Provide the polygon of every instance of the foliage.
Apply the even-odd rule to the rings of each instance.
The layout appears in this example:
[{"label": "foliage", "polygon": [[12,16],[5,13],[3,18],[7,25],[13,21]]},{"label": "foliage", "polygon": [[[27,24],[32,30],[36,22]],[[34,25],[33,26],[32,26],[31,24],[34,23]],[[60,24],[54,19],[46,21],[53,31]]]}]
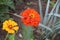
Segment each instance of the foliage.
[{"label": "foliage", "polygon": [[33,40],[33,34],[32,27],[31,26],[27,26],[27,28],[23,23],[22,25],[22,32],[24,40]]},{"label": "foliage", "polygon": [[[15,10],[15,8],[14,8],[14,3],[13,3],[13,0],[0,0],[0,24],[1,24],[3,21],[10,18],[9,12],[12,9],[12,10]],[[14,40],[13,36],[14,37],[14,35],[6,35],[8,37],[9,36],[9,40]],[[0,25],[1,26],[1,25]]]},{"label": "foliage", "polygon": [[[7,9],[9,9],[8,7],[12,8],[12,9],[16,9],[14,8],[14,4],[12,0],[0,0],[0,6],[1,6],[0,11],[2,8],[5,9],[6,10],[8,11]],[[4,12],[4,9],[3,12]],[[3,5],[1,6],[1,5]],[[3,7],[2,7],[3,6]]]},{"label": "foliage", "polygon": [[6,13],[9,13],[10,8],[14,10],[15,8],[14,9],[14,4],[12,0],[0,0],[0,22],[3,22],[4,20],[9,18],[9,14]]},{"label": "foliage", "polygon": [[15,34],[9,34],[7,33],[5,40],[15,40],[14,37],[15,39]]},{"label": "foliage", "polygon": [[[54,25],[51,25],[50,21],[51,22],[50,15],[47,17],[48,14],[49,14],[48,11],[49,8],[48,7],[49,7],[49,1],[52,6],[54,6],[51,13],[50,14],[53,13],[54,9],[55,9],[54,3],[53,2],[51,2],[48,0],[47,7],[46,7],[46,14],[47,14],[46,16],[46,18],[43,19],[46,19],[46,21],[43,20],[43,23],[42,23],[44,27],[42,28],[43,30],[42,30],[42,33],[40,38],[40,40],[52,40],[52,37],[54,34],[57,33],[57,32],[60,27],[57,24],[60,24],[60,18],[59,21],[57,20],[57,22],[56,22]],[[3,22],[4,20],[9,19],[10,17],[8,13],[9,13],[10,9],[12,9],[15,10],[13,1],[12,0],[0,0],[0,22]],[[27,27],[24,24],[22,24],[22,34],[23,34],[23,38],[24,38],[24,40],[33,40],[33,31],[32,31],[32,28],[31,25]],[[7,37],[9,40],[15,40],[14,36],[15,37],[15,34],[12,35],[12,34],[8,34]],[[32,3],[27,3],[27,5],[33,4]],[[52,30],[52,32],[48,30],[51,29]],[[47,22],[49,22],[48,25]],[[47,19],[49,18],[50,20]],[[45,24],[47,24],[46,26]],[[46,23],[44,24],[44,23]],[[44,29],[44,28],[46,28]],[[45,16],[44,16],[45,17]],[[43,17],[42,17],[43,18]],[[52,18],[52,17],[51,17]],[[56,24],[56,25],[55,24]],[[41,25],[40,25],[41,26]]]},{"label": "foliage", "polygon": [[55,3],[51,1],[50,3],[53,7]]},{"label": "foliage", "polygon": [[[57,17],[56,16],[54,16],[54,14],[58,14],[58,11],[60,6],[58,5],[60,1],[59,0],[57,0],[57,2],[55,3],[53,1],[49,0],[47,1],[47,7],[46,7],[46,11],[45,11],[46,13],[45,13],[45,16],[44,13],[42,12],[42,9],[40,8],[41,13],[39,14],[44,15],[44,17],[41,18],[44,18],[42,23],[43,26],[40,25],[42,27],[43,30],[42,31],[41,37],[40,40],[52,40],[53,37],[57,32],[60,32],[58,31],[60,29],[60,20],[57,15]],[[50,6],[53,6],[53,7],[50,13],[48,11],[49,11]],[[52,30],[52,32],[49,31],[50,28]],[[42,7],[41,4],[40,5],[39,7],[41,6]],[[49,14],[52,14],[52,15],[49,15]],[[58,18],[58,19],[57,19]],[[58,19],[59,19],[59,20]],[[45,29],[44,29],[45,28]],[[49,29],[48,29],[49,28]]]},{"label": "foliage", "polygon": [[3,14],[5,13],[0,13],[0,22],[4,22],[3,21],[10,18],[8,14],[7,13]]}]

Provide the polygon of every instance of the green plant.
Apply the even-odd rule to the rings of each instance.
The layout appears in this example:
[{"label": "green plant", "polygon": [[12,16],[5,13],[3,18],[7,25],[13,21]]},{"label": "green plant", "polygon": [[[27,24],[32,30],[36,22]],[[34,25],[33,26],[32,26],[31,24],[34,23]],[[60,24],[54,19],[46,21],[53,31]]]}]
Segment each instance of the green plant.
[{"label": "green plant", "polygon": [[[0,24],[2,24],[3,21],[10,18],[9,12],[12,9],[12,10],[15,10],[15,8],[14,8],[14,3],[13,3],[13,0],[0,0]],[[14,37],[14,35],[6,35],[6,38],[5,39],[8,37],[9,38],[9,40],[14,40],[13,36]],[[1,25],[0,25],[1,28]],[[9,37],[8,36],[9,36]]]},{"label": "green plant", "polygon": [[2,22],[6,19],[10,18],[8,12],[9,14],[10,9],[11,9],[15,10],[13,0],[0,0],[0,22]]},{"label": "green plant", "polygon": [[22,32],[24,40],[33,40],[33,29],[32,31],[33,27],[31,26],[25,26],[23,23],[22,25]]}]

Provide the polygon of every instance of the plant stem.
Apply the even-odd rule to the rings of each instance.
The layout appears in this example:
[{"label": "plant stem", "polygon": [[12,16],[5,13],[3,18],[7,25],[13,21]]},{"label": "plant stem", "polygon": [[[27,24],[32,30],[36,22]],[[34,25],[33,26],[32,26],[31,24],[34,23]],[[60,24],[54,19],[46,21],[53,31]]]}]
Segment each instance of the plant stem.
[{"label": "plant stem", "polygon": [[9,34],[7,32],[6,38],[5,36],[5,40],[7,40],[7,38]]}]

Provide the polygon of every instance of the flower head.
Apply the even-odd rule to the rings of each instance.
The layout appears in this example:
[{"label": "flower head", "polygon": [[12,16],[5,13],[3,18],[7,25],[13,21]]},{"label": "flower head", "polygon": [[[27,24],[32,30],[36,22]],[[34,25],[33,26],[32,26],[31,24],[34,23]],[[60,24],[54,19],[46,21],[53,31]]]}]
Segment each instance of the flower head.
[{"label": "flower head", "polygon": [[15,21],[11,20],[5,20],[3,23],[3,28],[1,28],[11,34],[15,33],[15,30],[16,32],[19,28],[18,25]]},{"label": "flower head", "polygon": [[19,15],[23,16],[23,18],[21,18],[22,22],[27,26],[32,26],[37,27],[41,20],[39,13],[35,10],[30,8],[25,10]]}]

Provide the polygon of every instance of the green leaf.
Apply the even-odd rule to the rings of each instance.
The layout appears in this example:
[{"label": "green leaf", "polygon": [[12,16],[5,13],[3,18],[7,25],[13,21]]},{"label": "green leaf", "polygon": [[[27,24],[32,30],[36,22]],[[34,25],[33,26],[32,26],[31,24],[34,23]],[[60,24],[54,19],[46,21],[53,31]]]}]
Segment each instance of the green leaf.
[{"label": "green leaf", "polygon": [[57,18],[57,22],[56,20],[55,26],[59,24],[60,24],[60,18]]},{"label": "green leaf", "polygon": [[50,3],[53,7],[55,3],[51,1]]},{"label": "green leaf", "polygon": [[6,13],[0,13],[0,22],[4,22],[3,21],[10,18],[10,16]]},{"label": "green leaf", "polygon": [[46,38],[45,40],[51,40],[47,38]]},{"label": "green leaf", "polygon": [[14,6],[13,0],[0,0],[0,5],[5,5],[13,9],[15,9]]},{"label": "green leaf", "polygon": [[8,37],[9,40],[14,40],[15,34],[9,34]]},{"label": "green leaf", "polygon": [[26,27],[23,23],[22,25],[22,28],[23,32],[22,32],[24,39],[25,40],[33,40],[33,34],[32,27],[30,26]]},{"label": "green leaf", "polygon": [[9,10],[7,6],[3,6],[1,5],[0,9],[0,13],[10,13],[8,12]]}]

